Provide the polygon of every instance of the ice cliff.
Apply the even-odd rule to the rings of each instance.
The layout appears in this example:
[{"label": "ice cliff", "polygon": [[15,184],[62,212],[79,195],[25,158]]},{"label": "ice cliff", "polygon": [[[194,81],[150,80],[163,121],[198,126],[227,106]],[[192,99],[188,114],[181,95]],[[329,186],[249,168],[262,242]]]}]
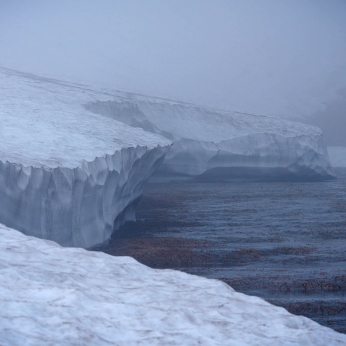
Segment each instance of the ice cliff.
[{"label": "ice cliff", "polygon": [[258,177],[279,179],[320,180],[334,177],[321,130],[315,127],[282,120],[277,118],[202,108],[194,105],[166,100],[150,98],[138,95],[118,95],[107,101],[97,101],[86,105],[87,109],[123,122],[134,127],[139,127],[151,132],[158,133],[173,141],[174,144],[159,171],[164,178],[171,177],[171,179],[197,176],[219,180],[235,177],[242,178]]},{"label": "ice cliff", "polygon": [[73,248],[62,248],[55,243],[27,236],[0,224],[0,344],[4,346],[43,345],[98,345],[116,345],[120,346],[139,345],[223,345],[269,345],[333,346],[346,344],[346,336],[316,323],[304,317],[292,315],[282,308],[274,306],[259,298],[238,293],[222,282],[191,275],[172,270],[154,270],[141,264],[129,257],[114,257],[102,253]]},{"label": "ice cliff", "polygon": [[105,99],[105,95],[84,88],[80,86],[37,77],[0,68],[0,222],[26,234],[51,240],[65,246],[75,246],[87,248],[105,242],[116,228],[125,221],[134,218],[134,208],[141,195],[144,184],[162,162],[172,142],[160,136],[87,111],[83,105],[88,102]]}]

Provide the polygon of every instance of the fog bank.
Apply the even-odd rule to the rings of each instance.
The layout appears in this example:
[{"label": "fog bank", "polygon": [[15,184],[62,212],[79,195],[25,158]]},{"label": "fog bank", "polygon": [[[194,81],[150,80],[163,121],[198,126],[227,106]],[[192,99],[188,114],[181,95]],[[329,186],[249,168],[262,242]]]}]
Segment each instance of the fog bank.
[{"label": "fog bank", "polygon": [[207,0],[143,1],[135,0],[123,1],[61,0],[57,1],[29,0],[0,1],[0,65],[29,72],[111,86],[118,89],[166,97],[201,104],[253,113],[289,117],[298,117],[310,115],[324,109],[324,102],[333,102],[337,97],[337,90],[346,86],[346,2],[341,0],[286,0],[280,1],[268,0],[259,2],[254,0],[212,1]]}]

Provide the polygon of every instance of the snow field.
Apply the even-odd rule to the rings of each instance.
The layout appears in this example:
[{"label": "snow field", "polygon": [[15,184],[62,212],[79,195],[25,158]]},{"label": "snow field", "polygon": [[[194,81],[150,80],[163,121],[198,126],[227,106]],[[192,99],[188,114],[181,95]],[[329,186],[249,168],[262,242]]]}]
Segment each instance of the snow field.
[{"label": "snow field", "polygon": [[129,257],[113,257],[103,253],[74,248],[63,248],[52,242],[28,236],[0,224],[0,344],[13,346],[34,345],[127,345],[280,345],[329,346],[346,344],[346,336],[318,324],[304,317],[292,315],[282,308],[276,307],[259,298],[238,293],[224,283],[172,270],[154,270],[141,264]]}]

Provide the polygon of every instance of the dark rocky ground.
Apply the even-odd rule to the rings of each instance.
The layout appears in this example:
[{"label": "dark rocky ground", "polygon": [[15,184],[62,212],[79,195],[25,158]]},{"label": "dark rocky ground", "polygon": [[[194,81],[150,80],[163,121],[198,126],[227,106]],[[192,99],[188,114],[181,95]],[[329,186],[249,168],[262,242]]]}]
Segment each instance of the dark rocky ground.
[{"label": "dark rocky ground", "polygon": [[114,234],[109,244],[102,251],[114,255],[128,255],[153,268],[172,268],[199,275],[222,280],[238,291],[248,294],[260,296],[274,304],[284,307],[292,313],[307,316],[322,324],[346,334],[346,170],[339,170],[339,180],[328,182],[302,183],[279,182],[275,183],[255,183],[203,184],[197,183],[163,184],[149,184],[138,206],[137,212],[138,222],[129,222]]}]

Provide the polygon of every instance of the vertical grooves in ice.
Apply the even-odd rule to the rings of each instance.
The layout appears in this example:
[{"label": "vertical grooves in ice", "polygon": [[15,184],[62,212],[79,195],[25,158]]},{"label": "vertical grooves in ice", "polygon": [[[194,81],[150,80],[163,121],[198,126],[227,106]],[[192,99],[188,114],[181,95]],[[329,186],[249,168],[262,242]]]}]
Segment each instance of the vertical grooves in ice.
[{"label": "vertical grooves in ice", "polygon": [[59,167],[50,169],[33,167],[26,167],[8,162],[0,162],[0,222],[26,234],[55,241],[63,246],[75,246],[88,248],[106,241],[111,235],[115,227],[119,227],[123,222],[134,217],[133,205],[137,202],[141,195],[145,183],[161,163],[169,147],[158,146],[153,149],[138,146],[129,148],[124,148],[112,155],[97,158],[91,162],[83,161],[81,167],[73,168]]}]

